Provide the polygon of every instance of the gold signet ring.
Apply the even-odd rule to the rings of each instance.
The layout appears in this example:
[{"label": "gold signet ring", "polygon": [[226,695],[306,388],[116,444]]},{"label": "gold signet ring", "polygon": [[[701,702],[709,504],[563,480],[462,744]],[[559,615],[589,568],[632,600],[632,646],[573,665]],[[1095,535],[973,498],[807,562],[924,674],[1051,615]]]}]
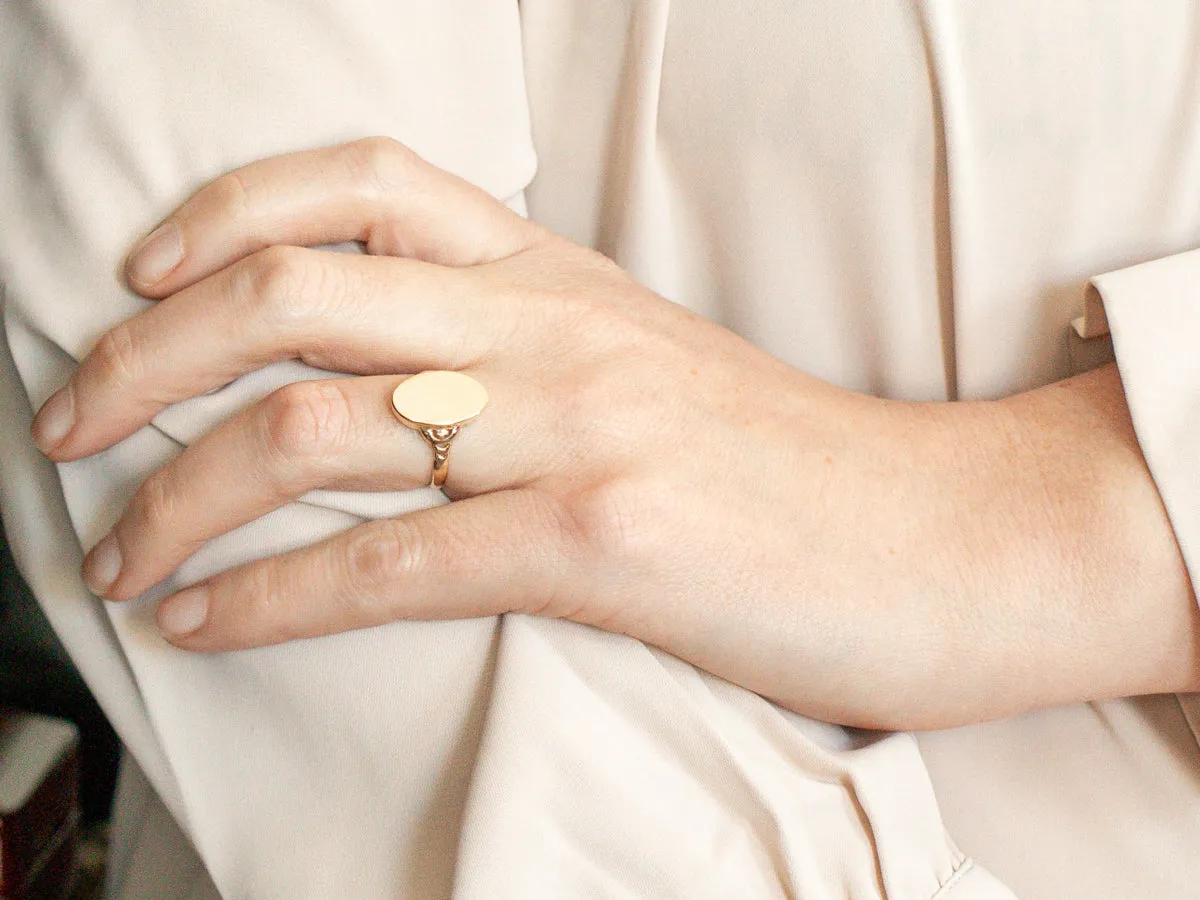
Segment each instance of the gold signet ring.
[{"label": "gold signet ring", "polygon": [[431,487],[442,487],[447,477],[451,444],[461,428],[479,416],[488,402],[487,390],[471,376],[455,371],[431,370],[413,375],[398,385],[392,393],[391,404],[393,414],[405,425],[419,432],[433,450],[433,463],[430,482]]}]

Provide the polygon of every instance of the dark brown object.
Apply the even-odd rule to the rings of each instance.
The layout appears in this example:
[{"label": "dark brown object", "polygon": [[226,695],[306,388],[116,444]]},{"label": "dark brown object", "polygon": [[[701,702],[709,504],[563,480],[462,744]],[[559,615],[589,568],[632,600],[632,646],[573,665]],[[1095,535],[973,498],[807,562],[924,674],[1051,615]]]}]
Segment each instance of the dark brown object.
[{"label": "dark brown object", "polygon": [[0,711],[0,900],[60,900],[67,896],[78,874],[75,846],[79,821],[78,778],[78,732],[75,726],[63,720],[15,711]]}]

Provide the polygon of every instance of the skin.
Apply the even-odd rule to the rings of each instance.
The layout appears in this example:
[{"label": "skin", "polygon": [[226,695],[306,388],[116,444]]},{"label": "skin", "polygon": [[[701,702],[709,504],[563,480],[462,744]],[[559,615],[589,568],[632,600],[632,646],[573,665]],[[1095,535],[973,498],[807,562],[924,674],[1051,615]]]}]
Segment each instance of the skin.
[{"label": "skin", "polygon": [[[111,601],[132,599],[168,575],[204,542],[317,488],[390,491],[428,483],[431,450],[390,415],[386,398],[405,374],[433,368],[466,370],[487,387],[491,405],[455,439],[447,493],[458,502],[392,520],[367,523],[315,546],[228,571],[164,601],[157,615],[166,638],[188,651],[229,651],[406,619],[471,617],[513,612],[566,618],[640,638],[798,712],[833,722],[878,728],[937,728],[1072,701],[1194,689],[1200,682],[1200,617],[1178,546],[1136,440],[1115,366],[1000,401],[918,404],[865,397],[816,380],[646,289],[605,258],[547,232],[390,140],[370,140],[258,162],[205,186],[131,255],[126,275],[136,291],[163,302],[108,332],[34,423],[35,441],[57,462],[96,454],[141,427],[166,405],[204,392],[275,360],[291,358],[362,377],[290,385],[216,428],[145,482],[113,531],[84,561],[88,584]],[[330,254],[309,245],[361,240],[371,255]]]}]

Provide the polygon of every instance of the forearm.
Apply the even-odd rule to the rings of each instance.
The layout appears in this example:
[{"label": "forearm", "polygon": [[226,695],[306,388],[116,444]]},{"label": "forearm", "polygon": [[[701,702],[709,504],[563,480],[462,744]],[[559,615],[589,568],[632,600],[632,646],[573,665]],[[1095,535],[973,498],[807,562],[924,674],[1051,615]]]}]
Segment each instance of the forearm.
[{"label": "forearm", "polygon": [[1200,621],[1193,589],[1157,490],[1138,446],[1115,364],[1091,373],[1000,401],[943,407],[948,426],[933,433],[954,444],[932,448],[958,476],[942,500],[953,505],[941,519],[939,543],[949,551],[947,571],[962,569],[962,589],[947,594],[954,599],[941,660],[949,677],[978,680],[976,696],[985,697],[986,715],[1001,715],[1027,708],[1104,697],[1193,690],[1200,679]]},{"label": "forearm", "polygon": [[1200,613],[1167,516],[1136,440],[1115,366],[1001,401],[942,403],[880,401],[835,390],[819,418],[831,423],[824,484],[818,492],[797,495],[804,516],[815,528],[790,535],[802,571],[785,594],[762,598],[754,613],[784,624],[780,653],[722,657],[707,666],[798,711],[844,724],[887,729],[939,728],[1010,715],[1030,709],[1097,698],[1194,689],[1200,669]]},{"label": "forearm", "polygon": [[1091,694],[1125,694],[1189,690],[1197,685],[1199,637],[1195,594],[1160,497],[1138,446],[1116,365],[1111,364],[1092,373],[1011,398],[998,405],[1011,417],[1014,451],[1023,461],[1020,494],[1028,495],[1033,522],[1040,524],[1051,551],[1038,558],[1047,566],[1060,556],[1068,573],[1059,623],[1064,637],[1089,635],[1089,643],[1078,643],[1068,659],[1078,659],[1081,686],[1092,685]]}]

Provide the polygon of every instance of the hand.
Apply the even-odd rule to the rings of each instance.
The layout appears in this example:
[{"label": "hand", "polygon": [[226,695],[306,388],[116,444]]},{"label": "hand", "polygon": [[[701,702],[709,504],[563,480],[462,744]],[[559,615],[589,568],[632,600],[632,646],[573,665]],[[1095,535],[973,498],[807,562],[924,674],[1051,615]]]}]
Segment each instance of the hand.
[{"label": "hand", "polygon": [[[832,721],[879,727],[941,725],[1090,696],[1164,688],[1194,676],[1196,620],[1177,550],[1124,413],[1091,458],[1070,445],[1115,409],[1111,378],[1009,404],[907,404],[856,395],[813,379],[637,284],[607,259],[548,233],[389,140],[372,140],[259,162],[215,181],[182,206],[130,257],[129,283],[161,303],[108,332],[34,424],[38,444],[60,462],[96,453],[137,430],[168,404],[205,392],[272,361],[290,358],[361,377],[292,384],[222,424],[146,481],[115,528],[88,556],[84,573],[96,592],[114,601],[133,598],[169,574],[202,543],[317,488],[390,491],[428,483],[431,448],[391,416],[387,399],[402,376],[426,369],[463,369],[487,387],[491,405],[455,439],[446,492],[458,502],[392,520],[367,523],[323,543],[226,572],[163,601],[159,626],[178,647],[209,651],[242,648],[407,619],[472,617],[514,612],[563,617],[634,636],[802,712]],[[1150,572],[1164,588],[1162,606],[1131,603]],[[369,256],[334,254],[303,246],[361,240]],[[1098,467],[1121,477],[1087,496]]]}]

